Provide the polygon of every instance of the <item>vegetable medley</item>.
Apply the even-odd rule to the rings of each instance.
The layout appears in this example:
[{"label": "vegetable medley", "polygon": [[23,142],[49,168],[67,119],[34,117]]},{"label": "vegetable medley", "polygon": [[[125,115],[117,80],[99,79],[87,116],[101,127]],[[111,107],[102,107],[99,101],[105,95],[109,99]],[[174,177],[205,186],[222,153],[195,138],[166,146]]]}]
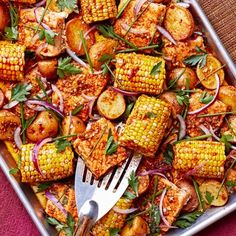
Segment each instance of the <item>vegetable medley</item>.
[{"label": "vegetable medley", "polygon": [[223,65],[208,45],[205,37],[191,12],[191,4],[186,1],[155,0],[151,1],[139,0],[80,0],[45,0],[38,2],[34,0],[0,0],[0,140],[4,141],[17,163],[17,167],[9,171],[14,175],[21,175],[21,182],[30,184],[42,205],[48,223],[55,226],[60,235],[73,235],[78,221],[73,182],[77,157],[82,159],[95,178],[99,180],[117,166],[121,165],[134,152],[141,153],[143,157],[136,173],[132,172],[129,178],[129,187],[117,203],[91,230],[91,235],[97,236],[108,235],[136,236],[141,235],[162,235],[173,228],[187,228],[210,207],[224,206],[236,188],[236,145],[236,88],[227,83]]}]

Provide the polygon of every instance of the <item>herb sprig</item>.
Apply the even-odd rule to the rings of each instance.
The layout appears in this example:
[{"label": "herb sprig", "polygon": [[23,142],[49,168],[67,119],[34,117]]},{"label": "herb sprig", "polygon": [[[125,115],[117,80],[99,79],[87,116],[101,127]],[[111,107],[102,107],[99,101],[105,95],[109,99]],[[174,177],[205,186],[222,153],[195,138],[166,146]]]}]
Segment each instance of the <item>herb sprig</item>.
[{"label": "herb sprig", "polygon": [[57,4],[60,10],[63,11],[66,9],[73,10],[77,10],[78,6],[77,5],[77,0],[57,0]]},{"label": "herb sprig", "polygon": [[45,39],[47,44],[53,45],[55,44],[55,40],[56,32],[55,34],[52,30],[40,29],[38,32],[39,38],[40,40],[44,40]]},{"label": "herb sprig", "polygon": [[65,147],[71,147],[71,142],[70,142],[66,139],[60,139],[55,141],[55,146],[57,150],[57,153],[62,152],[67,148]]},{"label": "herb sprig", "polygon": [[199,67],[202,68],[206,65],[206,62],[208,53],[202,50],[201,48],[197,47],[194,49],[199,53],[201,54],[193,55],[192,55],[184,60],[184,63],[191,66],[197,66],[195,65],[199,64]]},{"label": "herb sprig", "polygon": [[32,85],[30,84],[17,84],[16,86],[12,88],[11,95],[11,101],[14,101],[23,102],[27,100],[27,97],[30,93],[31,88],[32,90]]},{"label": "herb sprig", "polygon": [[136,172],[132,171],[128,180],[129,187],[130,187],[133,192],[130,192],[128,189],[124,194],[124,196],[128,199],[136,199],[134,198],[138,197],[138,187],[139,185],[138,178],[135,173]]},{"label": "herb sprig", "polygon": [[78,68],[71,63],[72,58],[68,57],[64,58],[59,58],[58,63],[57,72],[57,76],[58,74],[59,78],[64,78],[66,76],[74,74],[78,74],[81,73],[81,69],[79,68]]},{"label": "herb sprig", "polygon": [[152,71],[151,69],[150,75],[156,75],[160,73],[162,64],[162,61],[159,62],[153,66]]},{"label": "herb sprig", "polygon": [[214,96],[213,95],[209,95],[205,90],[204,93],[202,93],[200,98],[199,99],[200,102],[204,104],[208,104],[209,103],[213,100]]},{"label": "herb sprig", "polygon": [[118,143],[116,142],[115,141],[113,136],[112,133],[111,129],[109,129],[107,141],[105,149],[105,153],[106,155],[110,155],[116,152],[118,147]]},{"label": "herb sprig", "polygon": [[179,217],[178,218],[174,224],[176,226],[180,228],[186,228],[191,226],[198,218],[199,217],[204,213],[200,211],[196,211],[194,212],[193,212],[183,215]]},{"label": "herb sprig", "polygon": [[125,9],[131,1],[132,0],[126,0],[126,1],[121,8],[116,17],[116,19],[120,18],[120,17],[123,13]]}]

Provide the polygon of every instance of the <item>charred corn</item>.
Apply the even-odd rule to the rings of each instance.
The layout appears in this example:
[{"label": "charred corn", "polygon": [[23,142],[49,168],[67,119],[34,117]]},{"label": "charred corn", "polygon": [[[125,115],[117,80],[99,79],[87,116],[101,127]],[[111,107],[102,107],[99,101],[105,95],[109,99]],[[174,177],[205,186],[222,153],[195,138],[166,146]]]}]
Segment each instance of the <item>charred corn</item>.
[{"label": "charred corn", "polygon": [[84,21],[89,24],[90,23],[94,22],[101,21],[112,18],[116,17],[117,13],[116,1],[114,0],[96,0],[90,1],[92,0],[81,0],[80,2]]},{"label": "charred corn", "polygon": [[38,156],[38,165],[42,173],[42,176],[36,169],[32,160],[32,153],[34,144],[30,144],[22,145],[21,156],[21,164],[20,168],[22,180],[22,182],[27,182],[31,183],[56,180],[68,177],[74,173],[73,163],[74,156],[73,152],[71,148],[67,148],[62,152],[58,152],[54,144],[55,143],[49,143],[40,148]]},{"label": "charred corn", "polygon": [[145,95],[141,95],[138,99],[126,123],[125,128],[120,138],[120,144],[128,148],[132,149],[146,156],[153,156],[157,150],[162,139],[167,126],[169,121],[171,110],[169,105],[165,102],[160,100],[153,97],[149,97]]},{"label": "charred corn", "polygon": [[[12,2],[19,3],[23,3],[32,4],[36,3],[37,0],[11,0]],[[9,0],[1,0],[1,2],[9,2]]]},{"label": "charred corn", "polygon": [[192,175],[201,177],[218,178],[222,178],[224,175],[224,164],[226,159],[225,152],[225,145],[219,142],[205,141],[184,141],[177,143],[174,147],[174,156],[173,167],[178,170],[185,172],[192,170]]},{"label": "charred corn", "polygon": [[131,200],[124,198],[120,198],[114,207],[113,209],[112,209],[103,217],[96,223],[92,230],[93,235],[98,236],[108,236],[110,235],[109,230],[111,228],[121,229],[124,225],[127,214],[122,214],[117,212],[116,209],[120,209],[125,210],[130,208],[132,204],[132,200]]},{"label": "charred corn", "polygon": [[165,61],[161,58],[138,54],[132,53],[121,53],[116,55],[116,67],[115,82],[115,86],[123,90],[143,93],[156,95],[162,92],[164,84],[165,78]]},{"label": "charred corn", "polygon": [[11,81],[22,81],[24,78],[24,63],[25,65],[24,55],[25,47],[21,45],[13,44],[9,42],[4,41],[0,41],[0,79]]}]

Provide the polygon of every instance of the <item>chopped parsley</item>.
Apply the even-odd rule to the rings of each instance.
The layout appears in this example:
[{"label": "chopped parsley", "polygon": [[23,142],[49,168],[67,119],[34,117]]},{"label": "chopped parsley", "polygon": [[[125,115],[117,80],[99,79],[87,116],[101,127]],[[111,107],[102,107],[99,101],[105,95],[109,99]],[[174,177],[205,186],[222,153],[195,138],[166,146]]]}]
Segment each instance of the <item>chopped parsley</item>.
[{"label": "chopped parsley", "polygon": [[236,180],[234,181],[226,181],[226,186],[229,187],[236,187]]},{"label": "chopped parsley", "polygon": [[61,152],[65,151],[66,147],[71,147],[71,142],[70,142],[66,139],[59,139],[55,141],[55,147],[57,148],[57,152]]},{"label": "chopped parsley", "polygon": [[192,55],[184,60],[184,63],[191,66],[197,66],[195,65],[199,64],[199,67],[202,68],[206,65],[207,55],[208,55],[207,52],[204,51],[198,47],[196,47],[196,51],[201,54],[193,55]]},{"label": "chopped parsley", "polygon": [[38,33],[39,37],[40,40],[44,40],[45,39],[47,44],[53,45],[55,44],[55,40],[54,40],[56,35],[52,30],[40,29]]},{"label": "chopped parsley", "polygon": [[204,213],[200,211],[194,211],[196,212],[192,212],[181,216],[177,218],[176,223],[175,221],[174,225],[180,228],[186,228],[191,226],[198,218],[199,217]]},{"label": "chopped parsley", "polygon": [[109,129],[107,143],[106,142],[105,153],[106,155],[110,155],[116,152],[118,147],[118,143],[116,142],[115,141],[113,136],[112,133],[111,129]]},{"label": "chopped parsley", "polygon": [[37,187],[37,193],[42,192],[49,188],[52,184],[51,182],[43,182],[45,183],[40,183]]},{"label": "chopped parsley", "polygon": [[109,236],[119,236],[120,229],[114,228],[110,228],[109,231]]},{"label": "chopped parsley", "polygon": [[69,75],[81,73],[81,69],[78,68],[71,63],[72,58],[71,57],[68,57],[64,58],[59,58],[58,63],[57,72],[57,76],[58,74],[59,78],[64,78],[64,77]]},{"label": "chopped parsley", "polygon": [[57,0],[57,4],[59,8],[61,11],[65,10],[65,8],[69,9],[70,10],[77,10],[78,6],[77,5],[77,0]]},{"label": "chopped parsley", "polygon": [[28,84],[17,84],[16,86],[12,88],[11,95],[11,101],[14,101],[23,102],[27,100],[27,97],[26,96],[30,94],[30,90],[32,89],[32,85]]},{"label": "chopped parsley", "polygon": [[214,197],[215,196],[211,196],[213,195],[208,191],[206,191],[205,195],[205,199],[206,199],[208,204],[211,205],[212,201],[213,203]]},{"label": "chopped parsley", "polygon": [[127,190],[124,194],[124,196],[128,199],[136,199],[134,198],[138,197],[138,185],[139,187],[138,177],[136,176],[134,171],[132,171],[128,180],[129,187],[131,188],[134,193],[131,192]]},{"label": "chopped parsley", "polygon": [[154,75],[153,76],[158,74],[159,72],[160,74],[161,69],[162,61],[159,62],[153,66],[152,71],[151,69],[150,75]]}]

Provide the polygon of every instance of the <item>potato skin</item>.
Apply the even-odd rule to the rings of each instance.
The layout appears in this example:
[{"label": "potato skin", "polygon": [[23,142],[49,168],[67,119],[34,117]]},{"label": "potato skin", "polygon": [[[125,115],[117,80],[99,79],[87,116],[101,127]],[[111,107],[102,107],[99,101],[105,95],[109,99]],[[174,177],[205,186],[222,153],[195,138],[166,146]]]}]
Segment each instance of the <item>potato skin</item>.
[{"label": "potato skin", "polygon": [[21,125],[21,121],[20,118],[13,113],[7,110],[1,110],[0,113],[0,140],[13,140],[14,138],[14,133],[16,128]]},{"label": "potato skin", "polygon": [[113,56],[116,48],[118,44],[119,43],[115,40],[111,39],[107,39],[96,43],[90,48],[89,55],[93,65],[96,70],[100,70],[103,63],[98,60],[105,54]]},{"label": "potato skin", "polygon": [[232,110],[236,110],[236,88],[233,86],[221,86],[220,89],[218,96],[218,99],[230,107],[231,107]]},{"label": "potato skin", "polygon": [[47,111],[43,111],[39,113],[39,114],[30,126],[27,128],[26,133],[27,137],[33,142],[36,142],[48,137],[52,137],[57,135],[59,125],[57,119]]},{"label": "potato skin", "polygon": [[189,10],[185,8],[175,4],[171,4],[167,10],[164,22],[164,25],[167,30],[172,36],[175,40],[179,41],[184,40],[191,36],[193,32],[194,28],[194,21],[192,15]]},{"label": "potato skin", "polygon": [[175,85],[176,84],[178,89],[186,89],[187,79],[189,80],[189,89],[193,89],[198,81],[197,77],[194,71],[190,68],[186,67],[187,68],[176,68],[172,70],[169,76],[169,79],[172,80],[177,80],[175,79],[180,78],[176,81]]},{"label": "potato skin", "polygon": [[86,127],[83,121],[79,118],[75,116],[72,116],[71,119],[71,127],[69,127],[70,125],[70,116],[67,116],[63,119],[62,124],[62,131],[63,135],[73,134],[77,134],[82,133],[85,131]]},{"label": "potato skin", "polygon": [[51,59],[53,60],[49,60],[39,61],[38,64],[38,69],[42,76],[47,78],[48,79],[55,79],[57,76],[57,65],[58,63],[56,59]]},{"label": "potato skin", "polygon": [[3,32],[5,27],[7,27],[8,26],[10,22],[10,18],[8,9],[7,8],[4,4],[0,3],[0,32]]}]

